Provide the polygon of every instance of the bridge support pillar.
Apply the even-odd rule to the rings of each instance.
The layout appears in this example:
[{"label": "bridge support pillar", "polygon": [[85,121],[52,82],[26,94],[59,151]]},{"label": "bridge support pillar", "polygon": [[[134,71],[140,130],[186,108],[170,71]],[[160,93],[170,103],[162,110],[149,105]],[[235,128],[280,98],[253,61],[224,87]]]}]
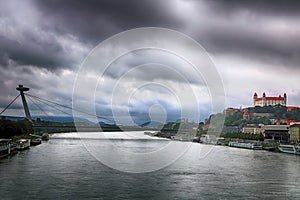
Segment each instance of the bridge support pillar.
[{"label": "bridge support pillar", "polygon": [[24,92],[27,91],[29,91],[29,88],[25,87],[22,86],[24,85],[20,85],[15,89],[19,91],[20,91],[20,95],[21,95],[23,105],[26,117],[29,121],[32,121],[28,106],[26,100]]}]

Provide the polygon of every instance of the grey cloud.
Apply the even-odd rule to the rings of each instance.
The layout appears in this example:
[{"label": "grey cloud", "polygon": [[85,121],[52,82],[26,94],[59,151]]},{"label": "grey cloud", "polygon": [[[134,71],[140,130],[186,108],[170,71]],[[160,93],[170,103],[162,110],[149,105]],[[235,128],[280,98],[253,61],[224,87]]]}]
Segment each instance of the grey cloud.
[{"label": "grey cloud", "polygon": [[[130,116],[136,124],[141,124],[150,121],[149,110],[151,106],[159,104],[166,110],[167,116],[167,121],[174,121],[177,119],[181,118],[181,113],[180,109],[176,108],[175,108],[166,101],[150,101],[146,102],[141,102],[137,105],[131,105],[133,104],[128,105],[129,107],[129,114]],[[110,119],[113,114],[111,104],[107,102],[96,103],[97,113],[100,116],[106,117]],[[118,116],[116,117],[119,118],[126,117],[123,110],[114,109],[114,114]]]},{"label": "grey cloud", "polygon": [[[8,100],[16,94],[15,88],[17,84],[23,84],[30,87],[40,95],[61,102],[69,102],[71,90],[66,91],[65,87],[72,83],[60,79],[62,70],[67,68],[74,70],[91,48],[112,35],[128,29],[149,26],[156,26],[174,29],[185,33],[193,37],[215,56],[222,56],[233,62],[236,57],[243,68],[243,63],[252,60],[260,62],[260,66],[274,66],[274,71],[280,67],[285,66],[288,74],[293,67],[293,74],[297,73],[300,62],[300,45],[299,41],[300,29],[298,29],[300,1],[255,1],[251,0],[247,1],[234,0],[224,1],[213,1],[181,0],[191,4],[191,10],[178,9],[175,13],[175,1],[147,0],[135,0],[73,1],[69,0],[63,1],[43,1],[23,1],[31,6],[29,10],[25,7],[9,10],[5,8],[8,1],[0,2],[0,50],[0,77],[1,91],[0,106],[7,105]],[[119,78],[123,73],[117,64],[127,70],[136,65],[150,60],[146,57],[137,55],[116,64],[106,75],[115,79]],[[178,81],[178,77],[173,76],[166,71],[137,71],[132,76],[144,80],[153,80],[157,77],[166,80]],[[20,24],[15,21],[14,16],[22,12],[37,12],[35,16],[22,19]],[[279,30],[264,27],[280,20],[284,27],[279,33],[280,25],[273,25]],[[50,73],[44,77],[39,76],[36,71],[45,69]],[[190,79],[193,83],[202,84],[201,80],[191,75]],[[291,102],[297,102],[298,92],[291,96]],[[167,58],[157,57],[157,62],[161,63]],[[240,100],[232,96],[229,103]],[[256,87],[254,83],[248,87]],[[23,22],[27,27],[21,26]],[[7,29],[12,29],[10,33]]]},{"label": "grey cloud", "polygon": [[154,81],[161,80],[166,81],[183,82],[189,84],[201,85],[205,85],[205,82],[201,76],[197,74],[192,65],[178,56],[170,53],[163,50],[153,49],[142,49],[144,50],[135,51],[125,55],[121,57],[111,64],[105,71],[104,76],[108,76],[114,79],[120,79],[124,77],[131,79],[147,81]]},{"label": "grey cloud", "polygon": [[300,46],[299,39],[298,41],[295,35],[293,38],[287,36],[280,39],[279,41],[278,38],[272,38],[268,35],[264,34],[258,30],[256,33],[249,30],[240,30],[236,29],[226,30],[213,30],[208,32],[207,39],[209,42],[207,49],[215,54],[226,55],[233,55],[237,56],[242,57],[246,60],[256,60],[265,63],[272,64],[275,68],[283,66],[297,68],[300,64]]},{"label": "grey cloud", "polygon": [[257,0],[227,0],[229,1],[221,0],[207,0],[206,3],[214,10],[218,12],[216,13],[223,13],[229,15],[233,12],[235,12],[242,9],[251,11],[251,12],[255,13],[259,13],[267,15],[275,15],[292,16],[299,16],[299,12],[300,2],[297,0],[288,0],[290,1],[282,0],[263,0],[265,1]]},{"label": "grey cloud", "polygon": [[29,65],[40,66],[52,70],[63,67],[68,68],[74,63],[70,58],[66,56],[66,53],[61,46],[54,41],[42,42],[32,38],[27,37],[26,41],[22,42],[13,41],[4,37],[0,37],[0,44],[1,42],[0,51],[0,61],[2,65],[6,66],[10,66],[9,62],[11,60],[15,62],[19,65]]},{"label": "grey cloud", "polygon": [[[73,68],[81,62],[87,52],[84,52],[80,55],[72,55],[73,49],[68,49],[55,37],[66,37],[70,35],[91,50],[93,46],[110,36],[125,30],[142,26],[171,26],[177,23],[171,15],[167,8],[170,5],[166,2],[156,1],[137,1],[133,0],[125,1],[95,1],[91,0],[83,2],[81,1],[57,1],[34,1],[26,2],[32,6],[22,8],[27,12],[39,13],[34,17],[39,19],[24,19],[24,23],[28,25],[27,29],[22,28],[15,20],[14,17],[18,12],[11,9],[4,10],[2,14],[0,14],[1,18],[5,19],[3,29],[11,28],[16,32],[20,32],[23,38],[10,38],[0,34],[0,63],[9,67],[9,61],[11,60],[21,65],[32,65],[48,69],[53,71],[62,68]],[[0,6],[4,9],[8,8],[12,4],[2,2]],[[44,33],[38,33],[37,30],[42,30]],[[44,36],[45,33],[49,33],[48,35]],[[32,27],[29,26],[32,22]]]},{"label": "grey cloud", "polygon": [[300,65],[300,44],[299,40],[300,30],[298,25],[300,17],[299,11],[300,6],[300,1],[270,1],[240,1],[236,0],[224,1],[195,1],[191,0],[190,2],[195,4],[197,8],[204,5],[198,2],[205,2],[204,7],[205,13],[200,15],[199,19],[194,21],[191,25],[191,35],[195,38],[211,53],[217,55],[227,55],[231,54],[246,60],[256,60],[262,63],[272,64],[275,68],[281,66],[296,68]]},{"label": "grey cloud", "polygon": [[[299,16],[298,12],[300,5],[299,1],[292,1],[288,3],[284,1],[239,1],[235,0],[227,1],[206,1],[186,0],[186,2],[193,4],[196,13],[202,5],[206,11],[204,16],[194,21],[184,21],[181,17],[190,13],[184,13],[180,16],[174,12],[176,1],[150,1],[146,0],[140,1],[133,0],[123,1],[96,1],[92,0],[86,1],[55,1],[31,1],[33,9],[36,9],[40,14],[37,26],[41,29],[52,34],[47,40],[40,38],[39,33],[35,33],[35,30],[28,30],[23,33],[24,40],[20,41],[14,41],[5,37],[1,36],[0,59],[0,63],[5,64],[11,59],[20,64],[34,65],[53,70],[61,68],[70,68],[79,63],[85,55],[77,56],[71,55],[54,36],[60,36],[71,35],[91,49],[95,45],[112,35],[128,29],[149,26],[159,26],[183,31],[192,36],[202,43],[210,52],[220,54],[232,53],[246,57],[259,59],[263,62],[270,62],[274,64],[281,64],[289,66],[294,66],[299,64],[300,45],[297,39],[297,32],[292,38],[288,33],[282,37],[270,38],[271,34],[276,35],[276,33],[265,33],[260,31],[260,27],[257,22],[266,17],[275,18],[282,17],[283,21],[295,18],[294,16]],[[245,12],[249,13],[249,19],[245,18],[241,18],[241,20],[249,20],[248,27],[242,26],[239,20],[241,12]],[[6,12],[8,20],[13,13]],[[189,27],[193,27],[192,32],[188,31]]]},{"label": "grey cloud", "polygon": [[172,27],[177,26],[180,22],[176,21],[169,8],[171,1],[147,0],[140,1],[135,0],[119,1],[121,0],[114,1],[106,0],[102,1],[90,0],[82,2],[83,1],[71,1],[73,0],[59,1],[55,0],[53,1],[35,1],[36,5],[43,12],[45,17],[49,20],[57,31],[62,32],[69,32],[80,37],[80,38],[86,42],[92,42],[94,45],[106,38],[121,31],[133,28],[148,26],[165,26]]}]

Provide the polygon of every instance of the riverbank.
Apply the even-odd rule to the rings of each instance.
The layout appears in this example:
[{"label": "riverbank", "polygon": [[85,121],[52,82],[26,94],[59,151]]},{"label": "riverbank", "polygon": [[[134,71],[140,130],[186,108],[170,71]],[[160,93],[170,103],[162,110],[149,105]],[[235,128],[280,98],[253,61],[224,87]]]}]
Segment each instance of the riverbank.
[{"label": "riverbank", "polygon": [[[223,137],[217,138],[213,138],[216,140],[212,140],[205,138],[205,140],[204,141],[201,137],[197,136],[192,139],[184,139],[176,138],[176,134],[169,133],[153,132],[145,132],[146,135],[173,140],[188,142],[201,143],[203,144],[216,145],[226,146],[236,148],[240,148],[252,150],[263,150],[278,153],[289,153],[281,150],[283,149],[278,147],[282,146],[287,145],[285,144],[265,142],[257,140],[248,140],[240,139],[234,138],[236,139],[226,138],[221,138]],[[299,149],[298,145],[293,145],[296,147],[293,149]],[[296,155],[300,155],[297,151]],[[288,145],[291,146],[291,144],[286,144]],[[290,151],[289,154],[291,154]]]}]

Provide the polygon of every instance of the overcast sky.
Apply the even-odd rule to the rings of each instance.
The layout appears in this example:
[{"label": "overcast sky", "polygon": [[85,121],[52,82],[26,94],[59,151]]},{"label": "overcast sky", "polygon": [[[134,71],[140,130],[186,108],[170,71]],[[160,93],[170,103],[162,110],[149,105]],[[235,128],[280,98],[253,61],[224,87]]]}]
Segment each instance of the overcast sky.
[{"label": "overcast sky", "polygon": [[[260,95],[264,92],[271,96],[277,96],[287,92],[289,105],[300,105],[300,91],[299,87],[300,79],[300,1],[271,1],[252,0],[247,1],[233,0],[228,1],[206,0],[120,0],[82,1],[68,0],[60,1],[56,0],[42,1],[26,0],[22,1],[12,0],[8,1],[0,0],[0,82],[1,86],[0,105],[1,110],[18,94],[15,88],[19,83],[31,88],[31,94],[68,105],[72,105],[72,93],[75,79],[80,66],[83,61],[92,49],[101,42],[114,35],[126,30],[143,27],[160,27],[175,30],[183,33],[192,38],[205,48],[209,54],[223,82],[226,107],[253,106],[252,96],[255,91]],[[118,60],[111,69],[106,72],[104,80],[106,85],[110,85],[121,79],[123,84],[117,89],[124,92],[124,88],[135,89],[148,81],[153,81],[158,76],[164,80],[164,87],[169,84],[177,87],[179,92],[185,91],[185,84],[175,75],[169,74],[163,66],[155,65],[137,69],[126,77],[120,77],[122,70],[134,67],[139,63],[144,63],[148,60],[139,61],[140,58],[155,57],[157,63],[166,64],[163,60],[166,56],[171,63],[179,63],[183,70],[189,71],[189,67],[179,60],[162,52],[145,51],[134,53]],[[132,115],[141,117],[150,110],[155,115],[160,119],[162,111],[170,121],[180,117],[178,113],[180,109],[193,109],[194,102],[186,100],[180,104],[169,89],[153,85],[131,95],[132,99],[126,99],[122,102],[121,91],[116,97],[118,101],[114,101],[116,109],[129,109]],[[198,102],[200,107],[202,120],[211,113],[211,99],[208,88],[203,87],[203,81],[194,79],[191,72],[192,87],[198,88],[200,98],[203,102]],[[106,98],[113,88],[107,87],[107,89],[95,91],[97,113],[106,116],[111,115],[111,100]],[[11,110],[4,114],[13,115],[25,115],[17,110],[21,107],[20,102],[16,102]],[[42,115],[33,103],[31,109],[34,115]],[[48,115],[58,115],[49,108],[43,107]],[[196,116],[181,116],[197,120]],[[89,73],[99,79],[99,74]],[[147,119],[147,114],[142,121]]]}]

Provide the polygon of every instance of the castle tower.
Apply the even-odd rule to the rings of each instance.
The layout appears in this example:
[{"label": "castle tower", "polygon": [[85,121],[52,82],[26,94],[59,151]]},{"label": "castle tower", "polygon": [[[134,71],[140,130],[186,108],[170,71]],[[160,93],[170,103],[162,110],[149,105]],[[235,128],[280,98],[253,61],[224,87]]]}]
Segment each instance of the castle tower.
[{"label": "castle tower", "polygon": [[29,121],[31,121],[31,117],[28,106],[26,100],[24,93],[25,91],[29,91],[29,88],[25,87],[22,86],[24,85],[20,85],[15,89],[21,92],[20,93],[22,100],[23,105],[26,117]]},{"label": "castle tower", "polygon": [[262,99],[263,103],[263,106],[266,106],[267,104],[266,95],[264,91]]},{"label": "castle tower", "polygon": [[257,97],[257,93],[255,92],[253,97],[253,101],[254,101],[253,105],[256,106]]},{"label": "castle tower", "polygon": [[284,106],[288,105],[287,104],[287,96],[285,92],[284,94]]}]

